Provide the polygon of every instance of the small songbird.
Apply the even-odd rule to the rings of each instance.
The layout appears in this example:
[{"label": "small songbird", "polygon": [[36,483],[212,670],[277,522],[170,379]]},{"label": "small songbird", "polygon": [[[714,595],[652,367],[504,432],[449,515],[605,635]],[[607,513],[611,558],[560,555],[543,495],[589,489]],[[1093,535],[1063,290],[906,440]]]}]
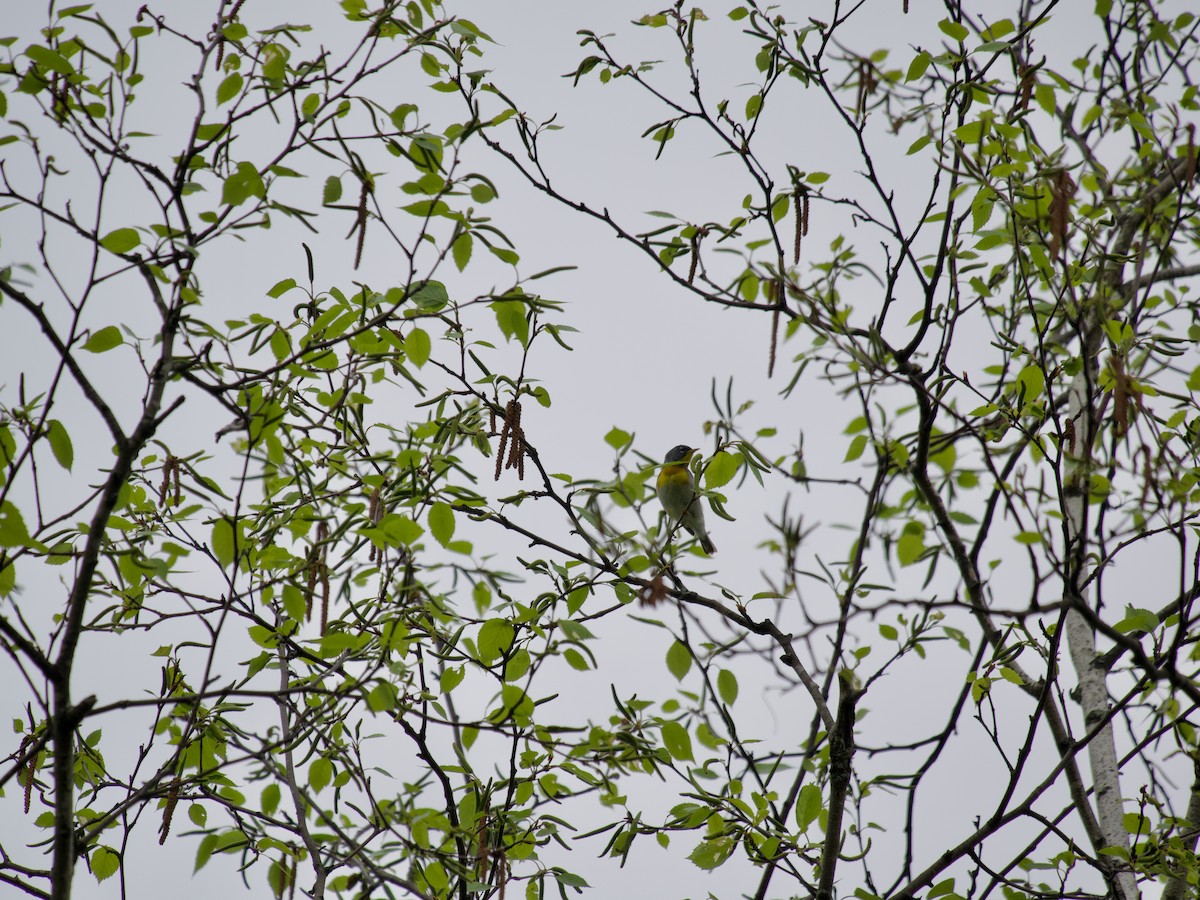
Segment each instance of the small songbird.
[{"label": "small songbird", "polygon": [[667,453],[656,483],[658,497],[669,518],[679,523],[700,541],[701,546],[707,554],[713,554],[717,551],[706,530],[701,499],[695,489],[695,482],[687,464],[698,450],[679,444]]}]

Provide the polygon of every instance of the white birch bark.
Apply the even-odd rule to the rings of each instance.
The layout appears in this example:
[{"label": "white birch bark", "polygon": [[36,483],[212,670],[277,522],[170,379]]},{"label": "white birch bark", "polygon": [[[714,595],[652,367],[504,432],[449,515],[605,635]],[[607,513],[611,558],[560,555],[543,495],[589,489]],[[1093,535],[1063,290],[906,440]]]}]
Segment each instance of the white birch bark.
[{"label": "white birch bark", "polygon": [[[1094,446],[1102,427],[1096,390],[1104,321],[1119,314],[1134,290],[1124,282],[1123,269],[1137,233],[1148,211],[1179,186],[1188,161],[1182,159],[1166,164],[1161,180],[1134,206],[1118,217],[1115,237],[1097,283],[1098,293],[1083,313],[1080,334],[1081,368],[1069,387],[1069,416],[1074,428],[1074,441],[1065,441],[1063,482],[1068,540],[1064,592],[1068,607],[1065,624],[1069,653],[1078,678],[1079,699],[1089,734],[1109,715],[1109,696],[1106,679],[1107,673],[1098,658],[1094,631],[1078,608],[1090,602],[1091,590],[1079,590],[1093,570],[1088,560],[1088,498]],[[1107,846],[1129,850],[1129,835],[1124,826],[1120,773],[1113,728],[1106,722],[1087,745],[1096,817]],[[1128,870],[1117,870],[1114,881],[1122,900],[1135,900],[1139,895],[1135,875]]]}]

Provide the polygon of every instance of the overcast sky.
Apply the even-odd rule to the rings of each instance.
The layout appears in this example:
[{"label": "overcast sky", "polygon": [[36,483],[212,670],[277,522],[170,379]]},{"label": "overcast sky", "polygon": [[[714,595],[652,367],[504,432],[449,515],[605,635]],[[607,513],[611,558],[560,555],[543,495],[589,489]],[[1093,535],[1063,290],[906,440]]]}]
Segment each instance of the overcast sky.
[{"label": "overcast sky", "polygon": [[[522,275],[569,263],[578,269],[537,284],[544,295],[568,304],[562,320],[580,330],[568,355],[546,340],[534,348],[534,366],[554,397],[549,411],[527,403],[525,427],[548,469],[603,479],[611,475],[612,453],[602,438],[614,426],[636,433],[638,450],[657,458],[678,442],[709,449],[701,424],[715,416],[709,398],[714,380],[721,395],[732,378],[735,400],[757,402],[746,422],[780,429],[771,451],[781,455],[803,435],[810,475],[855,478],[861,471],[842,462],[849,439],[840,434],[853,412],[815,377],[787,400],[776,396],[790,374],[786,344],[773,382],[766,378],[769,320],[702,304],[661,277],[649,260],[619,242],[601,224],[570,213],[523,184],[503,161],[478,148],[470,161],[501,187],[492,215],[522,253]],[[601,3],[476,1],[450,5],[496,39],[482,64],[512,99],[535,119],[556,116],[563,130],[546,139],[544,163],[560,188],[641,228],[656,226],[649,210],[669,210],[684,218],[731,218],[749,187],[733,159],[719,157],[711,138],[683,131],[657,162],[654,145],[638,135],[664,115],[626,84],[600,85],[594,74],[575,87],[566,77],[582,57],[577,29],[617,33],[610,46],[630,60],[661,58],[663,84],[679,87],[678,62],[667,33],[632,27],[628,20],[655,8],[623,0]],[[378,233],[368,238],[363,266],[353,271],[354,245],[344,239],[348,220],[330,216],[327,229],[316,238],[286,224],[215,250],[205,278],[206,300],[240,310],[272,308],[264,294],[275,282],[304,272],[300,239],[314,247],[318,286],[362,281],[385,288],[395,281],[391,251]],[[816,99],[789,89],[794,108],[773,111],[765,124],[766,158],[782,182],[785,164],[831,173],[830,190],[844,195],[864,192],[857,151]],[[673,854],[668,866],[646,841],[624,871],[585,863],[602,845],[584,845],[565,864],[585,873],[598,895],[702,897],[710,884],[723,897],[745,888],[746,869],[733,864],[710,877]],[[939,709],[958,691],[969,659],[958,649],[943,645],[926,663],[900,666],[871,693],[873,743],[881,741],[880,721],[893,721],[895,742],[917,738],[929,728],[913,708]],[[763,589],[763,556],[754,549],[767,533],[763,515],[777,512],[782,489],[777,480],[762,489],[752,480],[729,497],[734,523],[709,517],[710,532],[721,552],[713,561],[713,580],[744,596]],[[610,681],[626,697],[649,675],[628,662],[641,659],[658,680],[668,642],[665,632],[614,618],[594,630],[620,639],[612,650],[600,644],[601,675],[576,681],[571,696],[590,699],[606,716]],[[954,754],[930,776],[946,784],[946,806],[933,812],[956,840],[993,797],[987,781],[1001,769],[982,731],[960,735]],[[240,890],[229,860],[216,859],[195,879],[166,871],[191,872],[195,843],[173,839],[130,860],[128,876],[143,897],[162,890],[164,876],[178,899]],[[901,16],[899,0],[870,0],[870,14],[859,17],[844,37],[862,51],[888,46],[901,68],[942,10]],[[744,102],[753,73],[750,45],[725,21],[701,30],[700,65],[703,78]],[[795,493],[824,527],[804,545],[810,568],[818,557],[836,562],[849,540],[836,526],[856,521],[858,493],[817,487]],[[767,738],[801,733],[813,713],[801,693],[755,695],[753,675],[744,672],[746,702]],[[241,16],[251,27],[283,20],[322,22],[321,40],[334,42],[340,33],[335,4],[247,2]],[[903,136],[877,162],[899,195],[921,196],[929,176],[928,163],[903,156],[910,139]],[[164,118],[192,115],[177,73],[145,88],[145,105]],[[170,424],[180,444],[204,445],[222,423],[215,409]],[[19,47],[46,18],[36,3],[8,9],[0,33],[21,35]],[[481,294],[511,277],[495,264],[469,267],[458,285],[468,294]],[[808,246],[825,247],[847,223],[838,212],[817,204]],[[394,103],[412,99],[437,110],[454,101],[415,82],[396,85]],[[123,32],[142,3],[106,0],[95,7]],[[5,233],[0,265],[29,256],[28,234]],[[151,5],[168,14],[206,22],[214,3]],[[78,898],[115,897],[116,879],[98,888],[85,872],[76,883]],[[832,616],[836,599],[815,583],[805,601]],[[872,281],[857,281],[854,303],[870,309],[879,302]],[[894,579],[899,593],[920,594],[921,570]],[[788,15],[824,15],[812,3],[783,4]],[[7,329],[18,312],[9,303],[0,308],[0,328]],[[0,390],[12,390],[11,361],[0,370]],[[1128,583],[1137,585],[1146,569],[1132,564]],[[103,458],[76,441],[81,460]],[[261,875],[251,875],[252,893],[263,896]],[[961,792],[968,778],[974,791],[966,803]],[[723,4],[706,11],[716,19],[726,12]],[[383,190],[402,196],[384,177]],[[95,477],[81,465],[76,478]],[[859,755],[865,773],[871,758]]]}]

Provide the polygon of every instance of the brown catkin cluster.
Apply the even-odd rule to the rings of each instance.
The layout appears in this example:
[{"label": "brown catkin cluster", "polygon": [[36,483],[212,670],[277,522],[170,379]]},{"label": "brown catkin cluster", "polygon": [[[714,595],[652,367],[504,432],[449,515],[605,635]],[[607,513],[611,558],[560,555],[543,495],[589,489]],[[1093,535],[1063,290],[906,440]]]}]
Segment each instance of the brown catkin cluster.
[{"label": "brown catkin cluster", "polygon": [[[20,779],[24,790],[24,811],[27,815],[30,811],[32,792],[36,773],[38,753],[34,752],[30,756]],[[30,734],[23,739],[18,752],[18,756],[24,753],[27,746],[34,742],[34,736]]]},{"label": "brown catkin cluster", "polygon": [[1066,170],[1061,170],[1055,175],[1051,188],[1051,199],[1049,210],[1051,237],[1050,248],[1051,256],[1056,258],[1060,256],[1068,238],[1069,216],[1069,205],[1077,187]]},{"label": "brown catkin cluster", "polygon": [[369,179],[363,178],[361,184],[359,201],[356,216],[357,237],[354,269],[358,269],[363,255],[367,222],[367,203],[368,197],[371,192],[371,185]]},{"label": "brown catkin cluster", "polygon": [[[217,46],[216,69],[220,71],[223,65],[224,51],[226,42],[223,35],[223,29],[217,33]],[[245,0],[237,0],[230,12],[222,18],[224,22],[235,22],[242,6]],[[139,21],[141,17],[139,12]]]},{"label": "brown catkin cluster", "polygon": [[785,286],[782,278],[766,283],[767,296],[775,305],[771,320],[771,329],[768,362],[768,378],[772,378],[776,362],[779,324],[783,299],[785,295]]},{"label": "brown catkin cluster", "polygon": [[857,116],[860,120],[866,117],[869,98],[875,93],[878,83],[876,71],[873,63],[868,58],[860,58],[858,62],[858,84],[855,108]]},{"label": "brown catkin cluster", "polygon": [[327,623],[330,588],[326,542],[329,536],[328,523],[322,522],[318,524],[316,539],[309,549],[307,561],[306,608],[306,621],[311,620],[314,594],[319,581],[322,591],[321,602],[321,634],[325,633]]},{"label": "brown catkin cluster", "polygon": [[809,221],[810,198],[807,188],[803,186],[798,186],[793,194],[795,225],[795,232],[793,252],[793,264],[799,264],[801,256],[802,238],[808,235]]},{"label": "brown catkin cluster", "polygon": [[180,780],[177,776],[170,784],[163,812],[163,816],[159,831],[159,844],[163,845],[169,835],[173,816],[179,798],[180,786]]},{"label": "brown catkin cluster", "polygon": [[1115,437],[1124,437],[1128,432],[1133,416],[1142,409],[1140,395],[1136,392],[1134,379],[1126,372],[1124,357],[1118,353],[1112,353],[1109,358],[1109,365],[1113,381],[1113,409],[1112,420]]},{"label": "brown catkin cluster", "polygon": [[1197,149],[1195,141],[1196,127],[1194,123],[1189,123],[1186,127],[1188,136],[1187,151],[1187,167],[1184,179],[1184,186],[1189,188],[1195,178],[1197,170]]},{"label": "brown catkin cluster", "polygon": [[[368,516],[372,525],[378,525],[383,518],[384,510],[381,498],[381,488],[377,485],[370,494]],[[369,562],[376,562],[383,563],[383,550],[373,543],[369,555]]]},{"label": "brown catkin cluster", "polygon": [[173,491],[173,502],[177,507],[181,502],[181,487],[180,480],[181,460],[169,453],[163,465],[163,475],[157,503],[161,506],[165,504],[169,492]]},{"label": "brown catkin cluster", "polygon": [[487,876],[490,857],[490,850],[489,829],[491,822],[490,816],[486,815],[481,817],[477,831],[477,877],[480,882],[484,881]]},{"label": "brown catkin cluster", "polygon": [[524,478],[524,460],[527,453],[527,444],[521,422],[521,403],[514,397],[506,407],[500,435],[500,442],[495,463],[494,480],[499,480],[503,469],[513,468],[517,469],[519,480]]}]

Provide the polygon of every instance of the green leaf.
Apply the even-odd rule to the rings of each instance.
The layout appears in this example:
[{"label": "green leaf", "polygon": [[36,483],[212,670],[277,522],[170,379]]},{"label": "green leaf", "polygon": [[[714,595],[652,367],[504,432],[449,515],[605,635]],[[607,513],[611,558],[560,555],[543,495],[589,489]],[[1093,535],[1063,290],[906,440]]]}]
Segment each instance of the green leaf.
[{"label": "green leaf", "polygon": [[463,666],[458,666],[445,669],[439,679],[439,688],[442,693],[449,694],[464,680],[465,670]]},{"label": "green leaf", "polygon": [[448,293],[443,283],[436,281],[428,281],[412,294],[412,299],[419,309],[425,312],[437,312],[444,308],[449,302]]},{"label": "green leaf", "polygon": [[397,704],[397,688],[389,682],[381,681],[374,686],[368,694],[366,699],[368,708],[374,712],[384,712],[395,708]]},{"label": "green leaf", "polygon": [[217,835],[213,834],[208,834],[199,843],[197,850],[193,873],[197,872],[205,866],[213,854],[217,839]]},{"label": "green leaf", "polygon": [[984,124],[978,120],[974,120],[954,129],[953,134],[960,141],[966,144],[974,144],[980,141],[983,133]]},{"label": "green leaf", "polygon": [[0,547],[21,547],[28,546],[30,542],[30,536],[19,509],[9,501],[4,501],[0,506]]},{"label": "green leaf", "polygon": [[511,656],[505,664],[503,676],[504,681],[511,682],[522,678],[528,671],[531,665],[531,656],[525,648],[518,648]]},{"label": "green leaf", "polygon": [[298,285],[294,278],[286,278],[276,283],[267,293],[268,296],[275,300]]},{"label": "green leaf", "polygon": [[822,808],[822,793],[818,786],[810,782],[803,785],[797,796],[795,811],[796,822],[802,832],[807,832],[809,826],[818,818]]},{"label": "green leaf", "polygon": [[39,45],[29,45],[25,51],[25,55],[30,59],[42,70],[50,70],[68,76],[75,74],[75,70],[68,60],[59,53],[50,48]]},{"label": "green leaf", "polygon": [[506,654],[511,647],[515,637],[515,630],[512,624],[506,620],[498,618],[493,618],[486,621],[480,629],[477,644],[480,661],[489,666]]},{"label": "green leaf", "polygon": [[262,791],[260,797],[260,806],[263,813],[268,816],[272,816],[277,809],[279,805],[281,797],[281,789],[277,783],[273,783],[266,786]]},{"label": "green leaf", "polygon": [[912,155],[918,152],[931,142],[931,135],[924,135],[912,143],[906,152],[906,155]]},{"label": "green leaf", "polygon": [[495,721],[511,719],[519,724],[527,724],[535,708],[534,704],[522,688],[516,685],[507,684],[501,689],[501,706],[493,711],[488,715]]},{"label": "green leaf", "polygon": [[94,848],[88,858],[91,870],[97,881],[101,882],[115,874],[120,867],[120,855],[111,848],[102,845]]},{"label": "green leaf", "polygon": [[291,52],[285,47],[277,43],[267,43],[264,48],[262,56],[263,62],[262,73],[265,78],[276,81],[284,79],[286,73],[286,65]]},{"label": "green leaf", "polygon": [[851,462],[857,460],[862,456],[867,444],[868,436],[865,434],[859,434],[854,437],[844,458],[844,462]]},{"label": "green leaf", "polygon": [[303,101],[301,107],[302,114],[305,120],[311,122],[314,120],[321,103],[321,98],[319,94],[313,93],[306,96]]},{"label": "green leaf", "polygon": [[1017,383],[1022,394],[1024,403],[1028,404],[1036,402],[1043,392],[1045,387],[1045,376],[1041,368],[1034,364],[1029,364],[1023,368],[1017,377]]},{"label": "green leaf", "polygon": [[428,514],[428,521],[429,529],[434,538],[443,546],[447,546],[455,531],[455,518],[453,509],[446,502],[435,502],[431,507]]},{"label": "green leaf", "polygon": [[998,39],[1015,31],[1016,27],[1011,19],[1005,18],[992,23],[982,34],[983,39],[990,41]]},{"label": "green leaf", "polygon": [[432,863],[424,866],[423,873],[425,880],[434,890],[436,896],[447,896],[445,889],[449,884],[449,878],[443,866],[439,863],[435,861]]},{"label": "green leaf", "polygon": [[431,340],[427,332],[420,328],[413,327],[405,337],[404,347],[407,358],[419,368],[423,367],[430,357],[431,353]]},{"label": "green leaf", "polygon": [[968,36],[969,30],[962,24],[951,20],[947,18],[941,20],[938,24],[939,29],[945,34],[955,41],[961,42]]},{"label": "green leaf", "polygon": [[738,683],[736,677],[731,671],[724,669],[720,669],[718,673],[717,682],[717,690],[723,702],[727,705],[733,705],[736,701],[739,691]]},{"label": "green leaf", "polygon": [[1002,677],[1009,682],[1020,686],[1024,685],[1024,680],[1017,671],[1007,666],[1002,666],[999,670]]},{"label": "green leaf", "polygon": [[331,782],[333,775],[333,766],[331,761],[324,757],[318,757],[310,766],[308,776],[308,783],[313,790],[319,793]]},{"label": "green leaf", "polygon": [[728,743],[725,739],[713,733],[707,723],[701,722],[697,727],[697,739],[705,748],[716,750],[723,744]]},{"label": "green leaf", "polygon": [[490,305],[495,314],[498,326],[507,340],[512,340],[515,336],[524,347],[528,342],[528,323],[525,304],[517,300],[501,300],[494,302]]},{"label": "green leaf", "polygon": [[120,228],[109,233],[99,240],[103,248],[114,254],[126,254],[141,244],[140,232],[133,228]]},{"label": "green leaf", "polygon": [[389,512],[379,523],[379,530],[386,545],[395,547],[401,545],[410,546],[419,539],[424,532],[424,528],[408,516]]},{"label": "green leaf", "polygon": [[605,436],[604,441],[615,449],[619,450],[629,444],[632,440],[632,434],[614,426]]},{"label": "green leaf", "polygon": [[923,542],[924,529],[918,522],[909,522],[905,527],[900,537],[896,543],[896,554],[901,566],[908,566],[919,560],[926,549]]},{"label": "green leaf", "polygon": [[745,117],[748,121],[754,119],[759,113],[762,107],[763,97],[761,93],[755,93],[747,100],[745,108]]},{"label": "green leaf", "polygon": [[197,139],[202,142],[206,142],[214,140],[226,130],[227,123],[221,122],[198,125],[196,131]]},{"label": "green leaf", "polygon": [[590,887],[587,881],[581,876],[558,869],[553,870],[556,881],[561,885],[577,889],[575,893],[581,893],[578,889]]},{"label": "green leaf", "polygon": [[239,72],[233,72],[221,81],[216,92],[217,105],[219,106],[230,101],[240,93],[244,83],[244,78]]},{"label": "green leaf", "polygon": [[57,462],[65,469],[71,470],[73,462],[73,447],[68,432],[59,420],[55,419],[47,421],[46,437],[51,447],[52,452]]},{"label": "green leaf", "polygon": [[707,489],[717,489],[728,483],[738,471],[739,465],[739,457],[724,451],[719,451],[713,455],[704,468],[704,482]]},{"label": "green leaf", "polygon": [[261,199],[265,198],[266,192],[265,184],[257,169],[252,163],[243,161],[238,163],[236,171],[225,179],[222,190],[222,203],[231,206],[237,206],[252,197]]},{"label": "green leaf", "polygon": [[83,346],[84,350],[94,353],[102,353],[121,345],[123,341],[122,333],[117,326],[106,326],[90,336]]},{"label": "green leaf", "polygon": [[460,272],[465,269],[471,257],[473,248],[473,239],[470,233],[463,231],[454,241],[451,248],[452,256],[455,264]]},{"label": "green leaf", "polygon": [[489,246],[489,251],[503,262],[515,266],[519,262],[520,256],[514,251],[504,247],[493,246]]},{"label": "green leaf", "polygon": [[1127,633],[1136,631],[1140,632],[1151,633],[1159,627],[1159,621],[1157,615],[1152,611],[1131,606],[1127,606],[1122,620],[1115,625],[1116,630]]},{"label": "green leaf", "polygon": [[673,759],[683,762],[688,762],[694,760],[690,735],[684,726],[678,722],[668,721],[662,724],[661,728],[663,743]]},{"label": "green leaf", "polygon": [[572,668],[578,671],[588,671],[590,666],[586,658],[577,650],[573,648],[567,648],[563,654],[565,660]]},{"label": "green leaf", "polygon": [[413,215],[422,218],[444,216],[448,215],[450,211],[449,207],[443,200],[428,199],[424,200],[420,200],[400,208]]},{"label": "green leaf", "polygon": [[336,176],[329,176],[324,183],[322,198],[323,204],[327,205],[335,203],[342,197],[343,189],[340,178]]},{"label": "green leaf", "polygon": [[686,645],[676,639],[666,654],[666,662],[669,671],[680,681],[686,676],[692,665],[692,656]]},{"label": "green leaf", "polygon": [[707,871],[715,870],[728,860],[738,846],[738,842],[735,838],[728,835],[722,835],[717,837],[705,839],[687,857],[698,867]]},{"label": "green leaf", "polygon": [[233,563],[235,555],[235,534],[233,524],[227,517],[222,517],[215,522],[213,526],[211,542],[213,552],[219,562],[223,567],[227,567]]},{"label": "green leaf", "polygon": [[926,895],[927,900],[934,900],[934,898],[950,895],[954,895],[955,878],[951,877],[944,880],[933,885]]},{"label": "green leaf", "polygon": [[922,50],[911,62],[907,71],[905,79],[906,82],[911,82],[918,79],[923,76],[932,61],[932,57],[929,52]]}]

